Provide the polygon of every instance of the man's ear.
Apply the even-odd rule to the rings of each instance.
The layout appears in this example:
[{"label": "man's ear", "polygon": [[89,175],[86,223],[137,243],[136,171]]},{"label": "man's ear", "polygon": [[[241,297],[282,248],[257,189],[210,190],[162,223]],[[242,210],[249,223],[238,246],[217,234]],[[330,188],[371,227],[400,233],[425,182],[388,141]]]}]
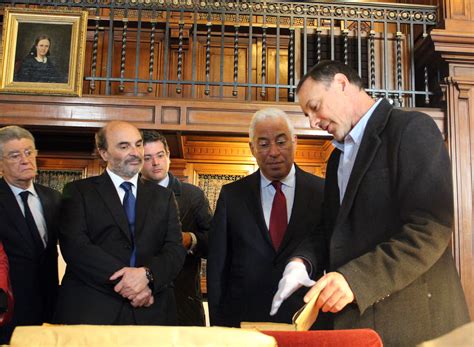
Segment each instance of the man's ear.
[{"label": "man's ear", "polygon": [[255,150],[252,142],[249,142],[249,147],[253,156],[255,157],[255,153],[254,150]]},{"label": "man's ear", "polygon": [[98,152],[99,154],[103,160],[103,161],[107,162],[108,160],[108,152],[106,150],[102,149],[98,149]]},{"label": "man's ear", "polygon": [[350,84],[347,78],[344,74],[340,73],[338,73],[334,75],[334,81],[343,93],[349,84]]}]

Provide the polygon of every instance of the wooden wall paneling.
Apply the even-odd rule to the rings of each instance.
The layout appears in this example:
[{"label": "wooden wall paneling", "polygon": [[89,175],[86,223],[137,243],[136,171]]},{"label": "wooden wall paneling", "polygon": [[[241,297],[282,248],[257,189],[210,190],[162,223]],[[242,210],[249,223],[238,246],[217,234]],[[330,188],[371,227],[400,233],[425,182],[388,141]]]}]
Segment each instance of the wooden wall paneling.
[{"label": "wooden wall paneling", "polygon": [[189,179],[187,167],[187,160],[180,158],[171,158],[170,169],[171,173],[181,181],[191,183]]},{"label": "wooden wall paneling", "polygon": [[[469,21],[464,21],[465,25],[460,25],[452,31],[447,20],[451,20],[447,13],[446,29],[436,29],[431,32],[431,37],[434,43],[435,49],[447,63],[449,75],[446,79],[445,93],[447,104],[447,135],[452,164],[454,195],[454,203],[455,213],[454,217],[453,252],[460,276],[472,319],[474,319],[474,206],[473,198],[474,190],[474,91],[474,18]],[[453,5],[450,1],[446,5]]]},{"label": "wooden wall paneling", "polygon": [[449,105],[448,122],[449,146],[453,168],[453,180],[455,195],[454,199],[455,213],[453,241],[453,252],[466,296],[472,319],[474,319],[474,222],[473,209],[474,173],[474,87],[474,79],[464,81],[451,77],[448,81],[447,89],[448,107]]},{"label": "wooden wall paneling", "polygon": [[61,192],[65,184],[75,180],[98,175],[104,170],[104,164],[97,158],[95,158],[91,155],[77,155],[69,153],[54,153],[42,154],[41,151],[37,159],[38,174],[35,180],[38,183],[48,186]]},{"label": "wooden wall paneling", "polygon": [[91,155],[76,155],[78,154],[64,152],[60,153],[45,153],[39,152],[37,159],[37,164],[38,168],[48,170],[81,170],[83,174],[83,178],[99,175],[103,172],[105,165],[100,159]]},{"label": "wooden wall paneling", "polygon": [[446,8],[446,15],[448,19],[457,20],[464,20],[469,21],[474,20],[474,6],[471,0],[445,0]]},{"label": "wooden wall paneling", "polygon": [[[295,128],[295,133],[299,136],[331,137],[325,131],[309,128],[307,120],[297,103],[239,102],[232,101],[220,102],[192,99],[155,99],[138,97],[116,96],[84,96],[80,98],[66,97],[0,94],[0,123],[5,125],[12,124],[43,127],[68,127],[80,129],[85,128],[97,129],[112,120],[122,120],[131,122],[141,129],[158,129],[163,131],[202,132],[213,134],[234,134],[247,135],[251,117],[257,110],[268,107],[277,107],[287,112]],[[445,113],[439,109],[421,109],[433,117]]]},{"label": "wooden wall paneling", "polygon": [[[267,84],[278,84],[283,85],[288,83],[288,56],[287,41],[285,46],[285,40],[282,40],[280,49],[278,50],[274,47],[269,47],[267,51],[268,56],[267,59]],[[288,90],[285,88],[279,88],[278,91],[279,99],[282,103],[288,101]],[[264,100],[276,100],[277,88],[267,88],[267,94]],[[279,58],[279,65],[277,66],[277,62],[276,58],[278,54]],[[277,70],[279,71],[278,82],[277,81]]]}]

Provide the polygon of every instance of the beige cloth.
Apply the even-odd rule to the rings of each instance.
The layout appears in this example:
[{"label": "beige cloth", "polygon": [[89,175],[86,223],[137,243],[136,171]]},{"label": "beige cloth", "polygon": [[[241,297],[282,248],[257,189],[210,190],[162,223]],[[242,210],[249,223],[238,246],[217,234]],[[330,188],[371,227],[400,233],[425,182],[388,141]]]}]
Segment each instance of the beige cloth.
[{"label": "beige cloth", "polygon": [[474,347],[474,322],[470,322],[438,338],[424,342],[418,345],[418,347],[444,347],[448,346],[457,347]]},{"label": "beige cloth", "polygon": [[210,327],[173,327],[151,326],[107,326],[85,325],[43,325],[45,326],[16,327],[11,340],[11,346],[15,347],[72,346],[102,347],[115,346],[138,346],[142,347],[149,346],[227,346],[231,347],[252,346],[273,347],[277,346],[274,338],[258,332],[232,328]]}]

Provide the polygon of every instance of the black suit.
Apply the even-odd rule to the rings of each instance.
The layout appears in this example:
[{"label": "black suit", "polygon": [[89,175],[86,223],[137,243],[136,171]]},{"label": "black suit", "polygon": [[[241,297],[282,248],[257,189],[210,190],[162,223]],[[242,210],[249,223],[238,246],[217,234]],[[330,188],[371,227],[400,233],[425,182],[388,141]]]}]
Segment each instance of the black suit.
[{"label": "black suit", "polygon": [[12,322],[0,330],[4,342],[8,339],[14,327],[20,325],[40,325],[44,322],[50,322],[56,302],[58,286],[57,243],[57,224],[60,201],[60,193],[52,189],[37,184],[33,184],[41,202],[46,223],[48,244],[44,251],[40,255],[36,252],[35,243],[31,235],[19,205],[12,191],[4,179],[0,179],[0,236],[6,253],[9,259],[10,269],[9,273],[15,301],[14,314]]},{"label": "black suit", "polygon": [[114,283],[108,280],[112,274],[123,267],[128,267],[132,250],[132,243],[126,215],[118,194],[107,172],[102,175],[70,183],[64,188],[60,232],[59,239],[62,253],[67,264],[66,271],[60,291],[55,321],[59,323],[72,324],[123,324],[120,318],[124,310],[134,317],[134,323],[141,325],[163,325],[176,324],[176,311],[172,283],[184,261],[185,251],[181,244],[181,235],[176,203],[172,192],[151,182],[139,180],[137,186],[135,232],[135,241],[137,250],[136,267],[146,266],[152,271],[154,278],[154,304],[149,307],[133,309],[128,300],[123,298],[113,290]]},{"label": "black suit", "polygon": [[265,221],[261,202],[260,183],[260,171],[237,181],[223,186],[219,198],[209,237],[208,271],[207,278],[211,325],[237,326],[243,321],[273,321],[290,323],[293,315],[304,303],[303,298],[305,290],[298,291],[285,301],[276,316],[269,316],[272,300],[289,257],[304,238],[314,230],[320,217],[320,210],[323,194],[323,180],[296,167],[296,180],[294,201],[290,219],[284,238],[278,252],[274,250]]},{"label": "black suit", "polygon": [[[468,321],[467,306],[449,247],[453,214],[453,202],[450,160],[440,133],[436,125],[430,117],[418,112],[407,112],[395,109],[384,99],[377,107],[368,122],[348,184],[343,201],[340,206],[337,173],[341,151],[334,150],[328,162],[325,191],[324,212],[326,236],[329,253],[328,270],[342,273],[355,294],[356,304],[350,304],[334,317],[335,329],[364,328],[374,328],[381,336],[386,346],[410,346],[443,334]],[[298,254],[309,259],[314,255],[314,247],[319,246],[319,240],[315,240],[312,246],[309,242]],[[319,260],[312,259],[313,264]]]},{"label": "black suit", "polygon": [[178,321],[179,325],[194,326],[205,326],[205,318],[204,309],[202,303],[201,284],[200,280],[201,258],[206,258],[208,251],[208,233],[212,216],[208,201],[201,189],[191,184],[181,182],[170,173],[168,173],[170,180],[168,186],[174,193],[178,204],[181,222],[183,231],[187,232],[191,232],[196,236],[197,242],[196,246],[192,254],[188,254],[182,269],[175,281],[175,292],[178,315]]}]

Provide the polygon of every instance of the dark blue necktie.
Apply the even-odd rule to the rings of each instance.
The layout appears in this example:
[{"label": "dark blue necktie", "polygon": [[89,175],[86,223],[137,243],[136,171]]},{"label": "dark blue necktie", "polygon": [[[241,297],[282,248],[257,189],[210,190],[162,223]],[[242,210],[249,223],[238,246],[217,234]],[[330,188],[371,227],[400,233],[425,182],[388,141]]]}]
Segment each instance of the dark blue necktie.
[{"label": "dark blue necktie", "polygon": [[130,230],[133,250],[130,259],[130,266],[135,268],[136,260],[136,246],[134,237],[135,233],[135,209],[136,201],[135,197],[132,192],[133,183],[128,182],[124,182],[119,186],[125,191],[125,195],[123,200],[123,204],[127,217],[129,224],[129,228]]},{"label": "dark blue necktie", "polygon": [[31,192],[27,191],[24,191],[19,194],[22,200],[24,207],[25,217],[27,225],[32,237],[36,249],[39,254],[44,250],[44,244],[31,211],[28,202],[28,198]]}]

